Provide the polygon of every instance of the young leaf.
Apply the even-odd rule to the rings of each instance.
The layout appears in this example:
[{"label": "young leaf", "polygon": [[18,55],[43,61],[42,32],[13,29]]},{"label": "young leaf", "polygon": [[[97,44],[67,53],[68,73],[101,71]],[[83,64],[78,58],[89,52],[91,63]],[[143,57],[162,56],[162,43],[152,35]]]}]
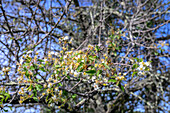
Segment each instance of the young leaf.
[{"label": "young leaf", "polygon": [[122,91],[124,92],[124,88],[125,87],[121,86]]},{"label": "young leaf", "polygon": [[73,99],[76,98],[77,94],[73,94],[72,97]]},{"label": "young leaf", "polygon": [[98,75],[102,73],[102,70],[98,70],[97,72],[97,76],[100,76]]},{"label": "young leaf", "polygon": [[137,75],[137,72],[133,72],[132,74],[132,78],[136,73]]},{"label": "young leaf", "polygon": [[38,69],[42,71],[45,72],[46,72],[46,71],[42,66],[41,68]]},{"label": "young leaf", "polygon": [[41,91],[42,87],[41,85],[37,84],[35,85],[36,89],[36,90]]},{"label": "young leaf", "polygon": [[91,60],[95,60],[96,59],[92,56],[89,56],[90,61]]},{"label": "young leaf", "polygon": [[34,100],[38,102],[38,101],[37,97],[33,97]]},{"label": "young leaf", "polygon": [[133,64],[132,69],[136,69],[138,66],[138,64]]},{"label": "young leaf", "polygon": [[89,70],[84,72],[86,72],[86,73],[90,75],[94,75],[96,72],[96,70]]},{"label": "young leaf", "polygon": [[41,59],[38,59],[39,62],[45,62]]},{"label": "young leaf", "polygon": [[34,66],[30,66],[30,70],[35,70]]},{"label": "young leaf", "polygon": [[54,66],[58,69],[59,68],[61,68],[61,66],[59,65]]},{"label": "young leaf", "polygon": [[76,70],[79,72],[81,72],[83,68],[83,63],[80,63],[80,64]]},{"label": "young leaf", "polygon": [[109,79],[108,82],[113,82],[114,83],[118,81],[114,79],[113,79]]},{"label": "young leaf", "polygon": [[111,69],[110,68],[107,64],[103,63],[103,64],[107,69]]}]

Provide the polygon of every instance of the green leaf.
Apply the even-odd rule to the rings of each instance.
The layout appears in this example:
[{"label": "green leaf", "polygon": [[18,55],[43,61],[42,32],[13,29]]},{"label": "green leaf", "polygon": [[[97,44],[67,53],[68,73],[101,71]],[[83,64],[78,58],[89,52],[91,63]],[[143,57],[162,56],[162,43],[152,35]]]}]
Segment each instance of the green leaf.
[{"label": "green leaf", "polygon": [[36,90],[41,91],[43,86],[42,86],[38,84],[36,86],[35,84]]},{"label": "green leaf", "polygon": [[95,49],[98,53],[99,51],[99,46],[96,45]]},{"label": "green leaf", "polygon": [[5,101],[3,100],[5,99],[1,99],[1,102]]},{"label": "green leaf", "polygon": [[6,102],[9,97],[10,99],[10,95],[7,93],[3,94],[6,96],[5,101]]},{"label": "green leaf", "polygon": [[44,60],[40,59],[37,60],[40,62],[44,62]]},{"label": "green leaf", "polygon": [[37,90],[35,89],[33,89],[33,92],[34,96],[37,96]]},{"label": "green leaf", "polygon": [[30,70],[35,70],[34,66],[30,66]]},{"label": "green leaf", "polygon": [[132,74],[132,78],[136,73],[137,75],[137,72],[133,72]]},{"label": "green leaf", "polygon": [[84,72],[86,72],[86,73],[90,75],[94,75],[96,72],[96,70],[89,70]]},{"label": "green leaf", "polygon": [[9,111],[4,109],[3,108],[4,112],[8,112]]},{"label": "green leaf", "polygon": [[102,70],[98,70],[97,72],[97,76],[100,76],[98,75],[102,73]]},{"label": "green leaf", "polygon": [[38,45],[34,45],[34,49],[36,46]]},{"label": "green leaf", "polygon": [[122,91],[124,92],[124,88],[125,87],[121,86]]},{"label": "green leaf", "polygon": [[82,72],[83,70],[83,63],[80,63],[76,70],[79,72]]},{"label": "green leaf", "polygon": [[8,97],[10,97],[10,94],[6,93],[4,95]]},{"label": "green leaf", "polygon": [[46,71],[42,66],[41,68],[38,69],[42,71],[45,72],[46,72]]},{"label": "green leaf", "polygon": [[143,62],[143,59],[141,57],[140,62]]},{"label": "green leaf", "polygon": [[12,40],[15,38],[13,37],[9,38]]},{"label": "green leaf", "polygon": [[133,64],[132,69],[136,69],[138,66],[138,64]]},{"label": "green leaf", "polygon": [[110,68],[107,64],[103,63],[103,64],[107,69],[111,69]]},{"label": "green leaf", "polygon": [[21,42],[22,42],[22,41],[21,37],[20,39],[17,40]]},{"label": "green leaf", "polygon": [[113,79],[109,79],[108,82],[113,82],[114,83],[118,81],[114,79]]},{"label": "green leaf", "polygon": [[52,103],[52,99],[50,98],[48,102],[49,104]]},{"label": "green leaf", "polygon": [[112,45],[114,47],[117,45],[113,42]]},{"label": "green leaf", "polygon": [[119,38],[118,34],[117,36],[116,34],[114,37],[115,40],[115,38]]},{"label": "green leaf", "polygon": [[0,98],[4,99],[4,96],[2,95],[0,95]]},{"label": "green leaf", "polygon": [[59,86],[62,86],[61,82],[60,84],[59,82]]},{"label": "green leaf", "polygon": [[144,71],[149,71],[149,67],[145,67]]},{"label": "green leaf", "polygon": [[96,59],[92,56],[89,56],[90,61],[91,60],[95,60]]},{"label": "green leaf", "polygon": [[114,49],[118,50],[121,48],[117,47]]},{"label": "green leaf", "polygon": [[30,98],[32,98],[34,94],[31,94]]},{"label": "green leaf", "polygon": [[63,95],[67,96],[68,94],[68,92],[64,90],[63,91]]},{"label": "green leaf", "polygon": [[154,53],[156,56],[160,54],[157,52]]},{"label": "green leaf", "polygon": [[70,79],[70,76],[67,75],[67,78]]},{"label": "green leaf", "polygon": [[54,66],[58,69],[59,68],[61,68],[61,66],[59,65]]},{"label": "green leaf", "polygon": [[9,106],[10,110],[12,110],[12,106]]},{"label": "green leaf", "polygon": [[76,98],[77,94],[73,94],[72,97],[73,99]]},{"label": "green leaf", "polygon": [[114,51],[114,56],[117,56],[117,52]]},{"label": "green leaf", "polygon": [[34,100],[38,102],[38,101],[37,97],[33,97]]},{"label": "green leaf", "polygon": [[28,63],[24,63],[23,66],[25,67],[31,65]]},{"label": "green leaf", "polygon": [[138,62],[140,62],[139,58],[132,58],[134,59]]}]

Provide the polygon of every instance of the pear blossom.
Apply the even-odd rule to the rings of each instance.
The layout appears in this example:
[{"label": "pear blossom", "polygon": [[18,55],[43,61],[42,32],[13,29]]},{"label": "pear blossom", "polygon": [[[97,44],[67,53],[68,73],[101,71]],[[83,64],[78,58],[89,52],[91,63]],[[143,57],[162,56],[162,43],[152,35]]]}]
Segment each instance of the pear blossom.
[{"label": "pear blossom", "polygon": [[95,83],[93,84],[94,90],[98,90],[99,88],[98,84]]},{"label": "pear blossom", "polygon": [[70,37],[66,36],[62,39],[65,41],[69,40],[69,38]]},{"label": "pear blossom", "polygon": [[96,76],[93,76],[92,79],[93,83],[96,79]]},{"label": "pear blossom", "polygon": [[33,52],[33,50],[32,52],[31,50],[26,53],[29,54]]},{"label": "pear blossom", "polygon": [[79,72],[75,71],[74,72],[74,77],[77,77],[79,74]]},{"label": "pear blossom", "polygon": [[67,57],[67,55],[63,55],[65,56],[62,58],[66,59]]},{"label": "pear blossom", "polygon": [[108,78],[103,78],[104,83],[105,82],[108,82]]},{"label": "pear blossom", "polygon": [[50,54],[52,55],[59,56],[60,54],[61,53],[57,52],[52,51]]},{"label": "pear blossom", "polygon": [[3,67],[2,71],[5,72],[9,72],[10,70],[10,68],[8,66],[7,68]]},{"label": "pear blossom", "polygon": [[20,62],[20,64],[23,64],[24,61],[21,57]]},{"label": "pear blossom", "polygon": [[123,73],[123,76],[126,76],[127,74],[128,73]]},{"label": "pear blossom", "polygon": [[146,62],[145,65],[147,66],[151,66],[150,63],[151,62]]},{"label": "pear blossom", "polygon": [[145,70],[147,69],[145,68],[149,68],[147,67],[151,68],[150,62],[143,62],[143,61],[139,63],[139,67],[136,69],[140,72],[137,73],[140,75],[145,75],[145,73],[149,72]]}]

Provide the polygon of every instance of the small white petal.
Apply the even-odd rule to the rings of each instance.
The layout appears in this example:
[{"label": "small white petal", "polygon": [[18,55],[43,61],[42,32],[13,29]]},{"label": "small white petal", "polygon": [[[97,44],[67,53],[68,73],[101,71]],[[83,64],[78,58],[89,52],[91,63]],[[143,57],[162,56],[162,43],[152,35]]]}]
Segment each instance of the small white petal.
[{"label": "small white petal", "polygon": [[146,62],[145,64],[146,66],[150,66],[150,62]]},{"label": "small white petal", "polygon": [[26,53],[29,54],[33,52],[33,50],[32,52],[31,50]]},{"label": "small white petal", "polygon": [[66,40],[64,41],[69,40],[69,37],[67,36],[65,36],[63,40]]},{"label": "small white petal", "polygon": [[21,58],[20,63],[21,64],[25,61]]}]

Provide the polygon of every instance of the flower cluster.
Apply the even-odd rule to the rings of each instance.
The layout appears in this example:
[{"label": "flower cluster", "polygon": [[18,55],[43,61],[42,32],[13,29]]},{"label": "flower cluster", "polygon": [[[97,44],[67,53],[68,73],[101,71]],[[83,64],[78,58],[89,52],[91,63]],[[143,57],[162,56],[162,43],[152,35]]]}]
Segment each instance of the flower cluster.
[{"label": "flower cluster", "polygon": [[150,70],[151,66],[151,62],[145,62],[141,61],[143,62],[139,62],[139,67],[137,68],[139,76],[140,75],[144,75]]},{"label": "flower cluster", "polygon": [[[36,53],[36,56],[32,57],[31,56],[27,54],[23,56],[21,60],[18,64],[19,66],[18,71],[20,75],[19,79],[19,83],[28,83],[32,84],[28,87],[26,87],[27,91],[29,91],[30,94],[24,94],[25,90],[22,86],[20,93],[22,96],[21,100],[24,101],[25,98],[31,97],[30,95],[32,92],[36,98],[37,99],[41,98],[46,95],[51,94],[52,96],[53,101],[56,101],[61,100],[61,96],[62,97],[62,101],[64,101],[63,96],[65,93],[58,87],[63,85],[62,84],[62,80],[66,78],[69,79],[73,79],[79,81],[80,79],[83,80],[87,81],[95,90],[97,90],[112,84],[119,84],[120,81],[126,80],[126,77],[127,73],[117,73],[119,72],[114,66],[110,56],[109,55],[109,51],[104,54],[100,54],[100,58],[99,55],[100,47],[96,45],[88,45],[86,50],[80,50],[68,49],[68,42],[72,43],[72,39],[70,40],[69,41],[69,37],[63,37],[59,39],[59,43],[60,43],[62,48],[60,52],[48,52],[48,55],[42,59],[41,60],[39,56],[38,58],[38,53]],[[135,69],[139,71],[139,73],[144,74],[144,72],[149,71],[150,62],[140,62],[138,67]],[[116,49],[119,50],[120,48],[112,42],[110,40],[109,50],[111,49],[110,45],[111,46]],[[43,75],[43,73],[46,77],[45,79]],[[43,84],[37,82],[41,81]],[[39,95],[38,92],[42,92]]]}]

